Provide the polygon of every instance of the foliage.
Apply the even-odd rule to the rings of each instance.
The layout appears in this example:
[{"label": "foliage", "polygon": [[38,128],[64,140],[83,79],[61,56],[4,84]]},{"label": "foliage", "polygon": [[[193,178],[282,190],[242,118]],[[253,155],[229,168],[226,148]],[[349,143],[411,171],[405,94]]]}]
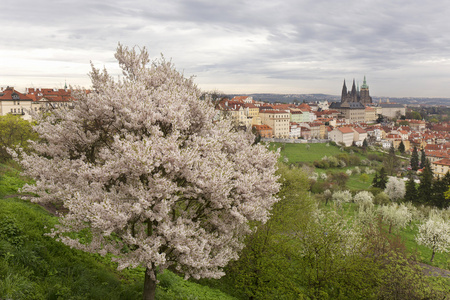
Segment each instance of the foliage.
[{"label": "foliage", "polygon": [[402,179],[394,177],[389,177],[388,181],[386,185],[385,192],[389,197],[392,201],[399,201],[399,200],[404,198],[406,190],[405,187],[405,183]]},{"label": "foliage", "polygon": [[362,191],[358,193],[353,197],[353,200],[358,206],[360,210],[364,210],[365,211],[370,210],[372,209],[374,205],[373,200],[374,197],[373,194],[367,191]]},{"label": "foliage", "polygon": [[372,186],[377,188],[384,189],[386,188],[387,181],[388,179],[387,174],[384,168],[385,167],[382,167],[379,173],[376,174],[372,182]]},{"label": "foliage", "polygon": [[393,203],[390,205],[384,205],[379,208],[380,213],[384,221],[388,223],[389,227],[389,233],[393,232],[392,231],[392,227],[394,226],[398,228],[403,228],[411,221],[412,217],[411,213],[406,206],[402,204],[398,205],[397,203]]},{"label": "foliage", "polygon": [[431,197],[428,198],[428,203],[436,207],[443,209],[450,207],[450,200],[446,198],[445,194],[449,188],[450,184],[450,172],[447,172],[447,173],[444,177],[435,179],[433,182],[432,187],[432,192]]},{"label": "foliage", "polygon": [[33,131],[31,122],[25,120],[19,116],[14,115],[10,114],[5,115],[0,117],[0,160],[4,162],[5,161],[11,158],[11,156],[6,149],[10,148],[14,148],[18,147],[25,151],[29,152],[29,140],[37,140],[37,134]]},{"label": "foliage", "polygon": [[398,150],[401,154],[404,154],[406,149],[405,150],[405,146],[402,140],[399,145]]},{"label": "foliage", "polygon": [[409,177],[405,187],[405,198],[404,196],[405,201],[412,202],[416,201],[417,197],[417,191],[416,184],[412,175],[413,174],[409,174]]},{"label": "foliage", "polygon": [[394,175],[397,171],[400,165],[400,161],[398,157],[396,156],[394,148],[392,144],[387,155],[385,155],[385,158],[383,162],[383,166],[386,171],[388,175]]},{"label": "foliage", "polygon": [[272,218],[265,224],[258,227],[257,231],[246,238],[246,245],[237,261],[231,263],[227,268],[227,276],[232,281],[236,288],[252,299],[258,299],[277,298],[277,296],[282,295],[292,298],[297,298],[299,291],[294,288],[295,276],[292,276],[290,262],[284,258],[286,249],[290,247],[290,233],[301,223],[308,222],[311,217],[311,212],[316,209],[314,202],[307,196],[308,182],[307,175],[297,168],[280,165],[277,173],[281,175],[280,180],[281,186],[279,196],[281,200],[274,207],[272,211]]},{"label": "foliage", "polygon": [[339,207],[343,204],[352,201],[352,195],[349,190],[345,190],[343,191],[337,191],[333,193],[332,198],[332,199],[337,206]]},{"label": "foliage", "polygon": [[416,239],[418,243],[426,246],[432,249],[432,255],[430,261],[431,263],[433,260],[436,252],[450,252],[450,223],[442,219],[436,218],[430,218],[428,221],[419,226],[419,231]]},{"label": "foliage", "polygon": [[234,131],[230,120],[213,121],[215,110],[209,102],[198,99],[201,93],[190,79],[186,79],[171,64],[163,59],[150,63],[146,49],[139,52],[119,45],[116,55],[125,77],[117,82],[105,71],[101,72],[93,67],[90,74],[95,93],[78,93],[75,108],[70,110],[57,110],[39,119],[36,130],[46,142],[34,145],[35,154],[23,156],[21,162],[26,174],[36,179],[36,185],[27,185],[24,190],[39,195],[35,200],[44,203],[61,201],[68,212],[51,234],[71,247],[103,255],[110,253],[120,269],[141,266],[147,269],[145,277],[145,294],[152,298],[156,284],[156,273],[171,267],[189,277],[219,277],[224,274],[222,269],[230,259],[236,259],[243,246],[243,237],[251,231],[249,221],[267,222],[270,207],[278,200],[273,195],[279,190],[275,174],[277,155],[260,144],[253,145],[254,137],[250,131]]},{"label": "foliage", "polygon": [[433,182],[433,174],[430,166],[425,166],[420,177],[420,183],[418,187],[418,196],[415,202],[417,203],[421,203],[426,204],[429,200],[431,194],[432,196]]},{"label": "foliage", "polygon": [[411,168],[413,171],[417,171],[419,168],[419,158],[417,148],[418,147],[414,146],[411,156],[410,162]]}]

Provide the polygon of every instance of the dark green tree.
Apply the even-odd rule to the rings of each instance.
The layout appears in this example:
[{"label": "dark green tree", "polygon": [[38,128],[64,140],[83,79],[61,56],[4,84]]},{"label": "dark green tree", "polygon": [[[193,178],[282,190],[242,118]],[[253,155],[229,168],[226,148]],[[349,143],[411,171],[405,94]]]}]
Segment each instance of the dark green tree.
[{"label": "dark green tree", "polygon": [[384,167],[382,167],[379,173],[376,174],[372,183],[373,187],[384,189],[386,188],[386,184],[388,180],[386,171],[385,171]]},{"label": "dark green tree", "polygon": [[366,138],[363,140],[362,148],[363,146],[363,149],[366,149],[368,146],[368,142]]},{"label": "dark green tree", "polygon": [[416,201],[418,192],[417,193],[416,183],[414,182],[414,178],[412,174],[413,173],[409,173],[408,180],[406,184],[406,189],[405,198],[404,196],[405,201],[414,202]]},{"label": "dark green tree", "polygon": [[424,167],[426,163],[426,156],[424,148],[422,148],[421,151],[420,164],[420,168],[424,168]]},{"label": "dark green tree", "polygon": [[411,169],[415,171],[417,171],[419,168],[419,158],[417,148],[418,147],[414,146],[411,156],[410,165],[411,163]]},{"label": "dark green tree", "polygon": [[445,209],[446,207],[450,206],[450,200],[445,198],[445,194],[449,188],[450,184],[450,174],[448,171],[445,176],[441,178],[435,179],[433,183],[432,192],[430,202],[430,204],[437,207],[441,209]]},{"label": "dark green tree", "polygon": [[431,202],[431,197],[433,189],[433,173],[429,164],[428,160],[425,160],[424,167],[422,173],[420,177],[420,183],[418,187],[418,196],[416,201],[414,202],[418,202],[423,204],[427,204]]},{"label": "dark green tree", "polygon": [[402,140],[399,145],[398,149],[400,153],[404,154],[406,149],[405,150],[405,146]]},{"label": "dark green tree", "polygon": [[375,175],[372,181],[372,186],[374,187],[378,187],[378,182],[379,180],[378,173],[379,172],[375,173]]}]

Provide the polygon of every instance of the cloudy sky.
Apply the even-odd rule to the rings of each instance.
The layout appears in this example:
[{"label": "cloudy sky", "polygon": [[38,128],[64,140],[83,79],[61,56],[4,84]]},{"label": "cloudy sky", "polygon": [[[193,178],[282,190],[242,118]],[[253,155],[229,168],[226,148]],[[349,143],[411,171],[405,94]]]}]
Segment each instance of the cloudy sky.
[{"label": "cloudy sky", "polygon": [[107,0],[1,0],[0,86],[15,86],[20,92],[26,87],[63,87],[64,83],[89,87],[90,60],[100,69],[104,66],[114,75],[120,74],[114,58],[114,52],[119,42],[125,45],[146,47],[154,59],[162,54],[172,60],[176,67],[187,76],[196,75],[195,82],[204,90],[217,90],[226,93],[313,93],[341,94],[343,79],[349,84],[354,78],[361,84],[365,74],[372,96],[405,97],[450,97],[450,2],[443,0],[428,1],[418,0],[272,0],[268,1],[226,0],[139,0],[129,1]]}]

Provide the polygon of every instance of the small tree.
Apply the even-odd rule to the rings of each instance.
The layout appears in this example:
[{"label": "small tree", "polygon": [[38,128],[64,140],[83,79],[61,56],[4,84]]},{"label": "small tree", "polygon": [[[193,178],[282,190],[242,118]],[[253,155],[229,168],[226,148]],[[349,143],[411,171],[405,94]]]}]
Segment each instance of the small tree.
[{"label": "small tree", "polygon": [[416,237],[416,241],[420,244],[425,246],[431,248],[432,254],[430,261],[431,263],[433,260],[436,252],[450,252],[450,224],[441,219],[435,218],[430,218],[427,222],[422,224],[419,228],[418,234]]},{"label": "small tree", "polygon": [[0,160],[4,161],[12,158],[10,154],[6,149],[11,148],[19,147],[23,150],[28,151],[29,147],[29,140],[37,140],[37,135],[32,129],[32,123],[28,121],[23,119],[19,116],[8,114],[4,116],[0,116]]},{"label": "small tree", "polygon": [[346,190],[344,191],[338,191],[334,192],[332,196],[332,200],[334,201],[337,206],[341,206],[343,203],[347,203],[351,201],[352,200],[352,196],[350,191]]},{"label": "small tree", "polygon": [[358,205],[359,209],[363,211],[371,210],[372,209],[374,205],[373,202],[373,198],[374,198],[373,194],[367,191],[362,191],[358,193],[353,197],[354,202]]},{"label": "small tree", "polygon": [[243,237],[251,231],[249,221],[265,222],[269,216],[269,210],[278,199],[274,196],[279,186],[275,172],[278,155],[268,150],[264,145],[254,144],[254,135],[249,131],[236,131],[229,120],[213,121],[215,110],[209,101],[199,99],[201,93],[191,79],[186,79],[170,63],[162,59],[151,64],[146,49],[138,52],[119,45],[116,56],[125,77],[117,82],[105,71],[101,72],[93,67],[91,75],[94,93],[78,93],[75,108],[70,110],[56,110],[41,117],[35,129],[45,140],[33,147],[36,152],[31,155],[24,154],[21,162],[26,175],[36,178],[36,184],[25,186],[24,191],[39,195],[33,200],[41,202],[60,202],[68,212],[59,218],[59,224],[54,229],[52,235],[71,247],[103,255],[110,253],[120,269],[139,266],[145,267],[144,299],[155,299],[156,275],[170,266],[186,276],[217,278],[223,275],[222,268],[232,259],[236,259],[243,246]]},{"label": "small tree", "polygon": [[388,223],[389,227],[389,233],[393,232],[392,231],[392,227],[394,226],[398,228],[404,228],[411,221],[412,217],[411,213],[406,206],[402,204],[398,205],[397,203],[392,203],[394,204],[379,207],[379,210],[384,220]]},{"label": "small tree", "polygon": [[406,190],[405,189],[405,182],[401,179],[394,177],[390,177],[386,185],[385,192],[389,197],[392,201],[397,201],[404,198]]}]

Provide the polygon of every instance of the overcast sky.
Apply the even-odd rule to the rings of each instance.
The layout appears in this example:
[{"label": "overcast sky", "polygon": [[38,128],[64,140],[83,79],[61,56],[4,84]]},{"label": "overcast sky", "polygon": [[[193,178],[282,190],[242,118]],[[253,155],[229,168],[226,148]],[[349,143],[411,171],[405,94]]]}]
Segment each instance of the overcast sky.
[{"label": "overcast sky", "polygon": [[450,97],[450,2],[445,0],[426,1],[420,0],[272,0],[268,1],[226,0],[142,0],[128,1],[106,0],[102,1],[88,0],[67,1],[63,0],[1,0],[0,86],[15,86],[20,92],[26,87],[43,87],[62,88],[64,83],[89,87],[90,60],[100,69],[104,66],[113,74],[120,74],[114,58],[114,52],[119,42],[128,46],[147,47],[152,57],[157,58],[162,54],[173,61],[176,67],[187,76],[196,75],[195,81],[204,91],[217,90],[226,93],[322,93],[340,95],[344,78],[349,86],[354,78],[361,85],[365,74],[372,96],[404,97]]}]

